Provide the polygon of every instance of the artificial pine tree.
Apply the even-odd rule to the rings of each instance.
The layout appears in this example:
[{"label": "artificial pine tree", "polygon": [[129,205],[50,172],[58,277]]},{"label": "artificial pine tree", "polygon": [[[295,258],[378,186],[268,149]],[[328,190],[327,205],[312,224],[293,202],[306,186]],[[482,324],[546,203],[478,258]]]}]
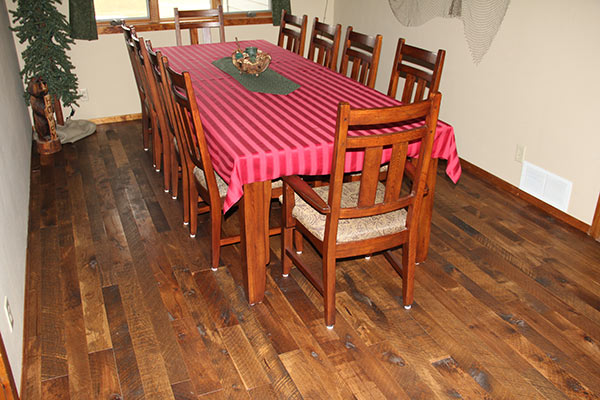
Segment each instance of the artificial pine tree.
[{"label": "artificial pine tree", "polygon": [[[70,27],[64,15],[56,9],[55,3],[61,4],[61,0],[12,0],[17,2],[17,9],[12,11],[14,30],[21,44],[27,41],[27,47],[22,53],[24,65],[21,74],[26,85],[33,79],[38,79],[47,85],[49,94],[62,102],[65,106],[76,105],[76,100],[80,97],[77,93],[78,84],[76,75],[72,71],[74,67],[67,53],[74,41],[70,36]],[[29,99],[27,93],[25,99]]]}]

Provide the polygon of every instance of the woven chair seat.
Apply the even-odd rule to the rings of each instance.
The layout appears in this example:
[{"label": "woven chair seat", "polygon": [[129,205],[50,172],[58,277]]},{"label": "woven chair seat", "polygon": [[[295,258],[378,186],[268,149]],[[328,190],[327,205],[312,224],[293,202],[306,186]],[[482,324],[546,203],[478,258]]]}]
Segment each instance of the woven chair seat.
[{"label": "woven chair seat", "polygon": [[[406,210],[402,209],[392,212],[367,217],[348,219],[340,219],[338,224],[337,243],[343,243],[373,238],[399,232],[405,229],[406,215]],[[317,211],[296,194],[295,199],[295,205],[291,215],[296,219],[321,241],[324,237],[326,216]],[[341,208],[356,207],[359,197],[360,181],[344,183],[342,191]],[[321,186],[313,189],[323,200],[327,201],[329,186]],[[385,185],[379,182],[376,194],[376,202],[382,202],[385,194]]]}]

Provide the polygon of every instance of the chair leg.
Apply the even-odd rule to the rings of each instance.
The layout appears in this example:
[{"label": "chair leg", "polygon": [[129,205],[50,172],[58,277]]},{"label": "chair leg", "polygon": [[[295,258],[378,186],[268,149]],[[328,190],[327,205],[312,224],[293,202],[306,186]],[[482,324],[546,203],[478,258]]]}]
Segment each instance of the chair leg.
[{"label": "chair leg", "polygon": [[197,230],[198,205],[198,193],[194,182],[188,182],[190,188],[189,193],[189,209],[190,231],[190,237],[194,238],[196,236]]},{"label": "chair leg", "polygon": [[210,208],[211,241],[211,270],[216,271],[219,265],[220,258],[221,238],[222,213],[222,209],[212,206]]},{"label": "chair leg", "polygon": [[160,172],[161,166],[161,153],[162,153],[160,136],[158,126],[156,115],[152,111],[151,116],[152,143],[153,153],[153,165],[156,172]]},{"label": "chair leg", "polygon": [[171,191],[172,199],[177,199],[179,194],[178,192],[179,188],[179,171],[180,167],[179,165],[178,158],[171,140],[171,178],[170,176],[171,182]]},{"label": "chair leg", "polygon": [[281,241],[282,239],[281,249],[282,253],[281,257],[282,263],[282,272],[284,277],[288,276],[291,270],[292,266],[292,262],[290,258],[287,254],[286,250],[292,250],[292,238],[295,232],[293,228],[284,226],[282,228]]},{"label": "chair leg", "polygon": [[185,160],[182,160],[182,181],[183,203],[183,220],[184,226],[189,225],[190,221],[190,179],[187,168],[185,164]]},{"label": "chair leg", "polygon": [[142,133],[143,147],[144,151],[149,151],[150,139],[151,130],[150,125],[148,112],[143,101],[142,102]]},{"label": "chair leg", "polygon": [[323,255],[323,278],[324,300],[324,315],[325,323],[328,329],[333,329],[335,322],[335,302],[336,280],[336,276],[335,272],[336,262],[335,257],[326,250]]},{"label": "chair leg", "polygon": [[414,281],[416,254],[416,245],[411,245],[417,241],[414,241],[403,244],[402,255],[402,276],[403,280],[402,287],[404,309],[410,309],[414,300]]},{"label": "chair leg", "polygon": [[170,140],[168,138],[169,132],[162,132],[161,142],[162,142],[163,165],[164,171],[163,170],[164,177],[163,175],[164,192],[166,193],[170,192],[171,184],[171,167],[172,165],[171,158],[173,155],[171,151],[171,147],[173,147],[169,145]]},{"label": "chair leg", "polygon": [[302,235],[299,231],[295,230],[294,233],[294,245],[297,254],[302,254],[303,250],[303,239]]}]

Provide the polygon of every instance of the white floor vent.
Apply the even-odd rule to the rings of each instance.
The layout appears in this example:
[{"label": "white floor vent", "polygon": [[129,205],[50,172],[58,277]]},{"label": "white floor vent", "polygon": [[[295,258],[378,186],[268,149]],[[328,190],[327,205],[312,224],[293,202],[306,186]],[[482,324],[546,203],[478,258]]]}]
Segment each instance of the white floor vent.
[{"label": "white floor vent", "polygon": [[572,182],[565,179],[528,162],[524,161],[519,187],[524,191],[553,206],[563,211],[567,211],[572,189]]}]

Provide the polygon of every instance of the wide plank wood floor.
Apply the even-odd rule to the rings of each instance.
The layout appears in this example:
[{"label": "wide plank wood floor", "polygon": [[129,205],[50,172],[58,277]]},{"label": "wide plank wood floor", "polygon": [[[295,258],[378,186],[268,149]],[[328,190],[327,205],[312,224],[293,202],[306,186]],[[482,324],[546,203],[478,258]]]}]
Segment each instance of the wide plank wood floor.
[{"label": "wide plank wood floor", "polygon": [[[417,268],[415,304],[409,312],[401,307],[401,279],[381,255],[338,262],[337,322],[333,331],[326,330],[322,317],[322,299],[298,271],[282,279],[278,237],[271,239],[272,261],[268,271],[265,302],[250,308],[244,297],[239,249],[235,245],[223,249],[221,268],[210,272],[207,220],[201,216],[200,233],[192,240],[182,224],[181,202],[163,191],[161,175],[152,170],[149,154],[141,150],[140,122],[99,126],[97,133],[48,158],[33,157],[26,298],[25,358],[22,399],[378,399],[591,399],[600,397],[600,243],[465,173],[457,186],[452,184],[439,169],[429,259]],[[238,229],[237,214],[227,220],[231,231]]]}]

